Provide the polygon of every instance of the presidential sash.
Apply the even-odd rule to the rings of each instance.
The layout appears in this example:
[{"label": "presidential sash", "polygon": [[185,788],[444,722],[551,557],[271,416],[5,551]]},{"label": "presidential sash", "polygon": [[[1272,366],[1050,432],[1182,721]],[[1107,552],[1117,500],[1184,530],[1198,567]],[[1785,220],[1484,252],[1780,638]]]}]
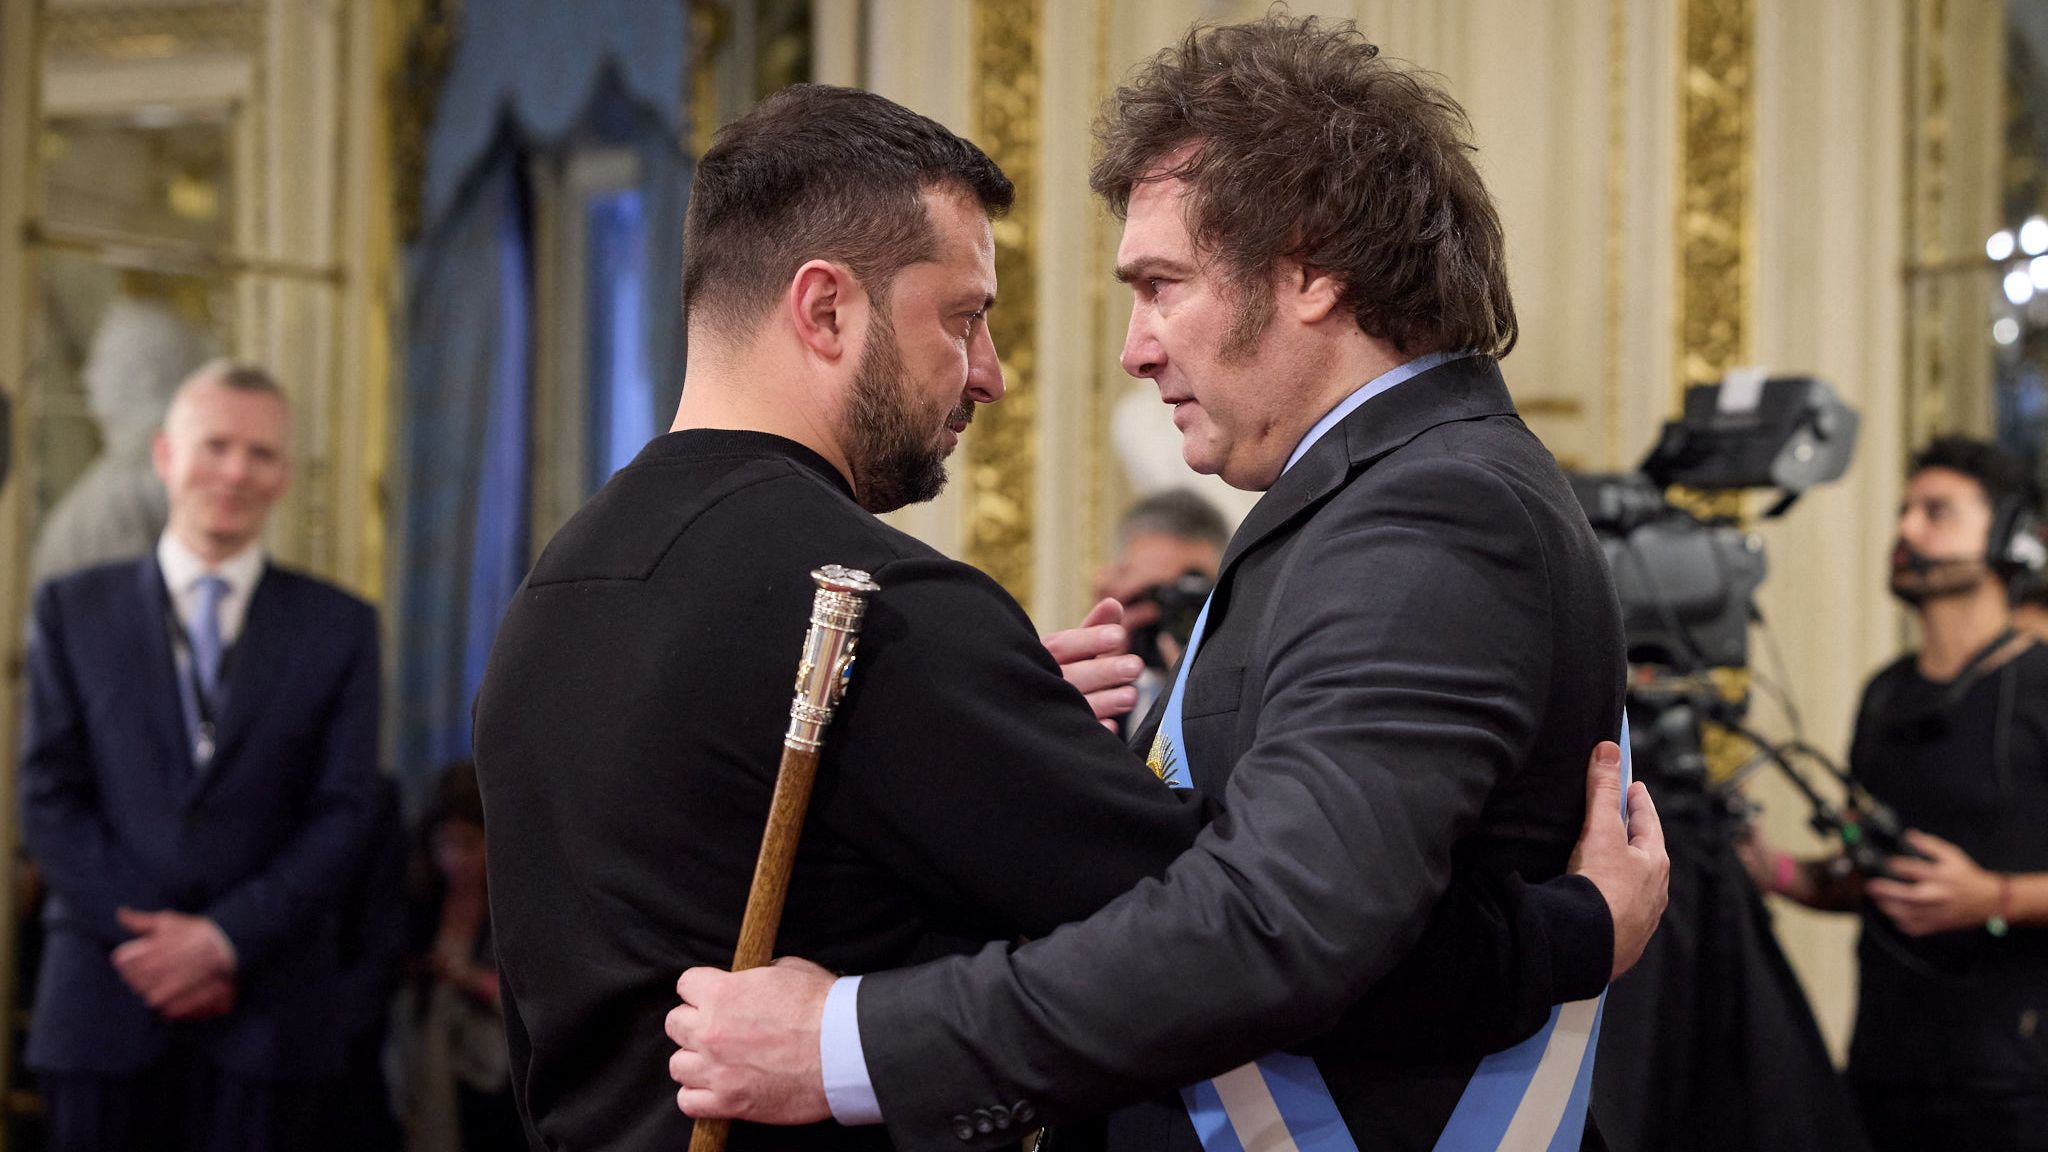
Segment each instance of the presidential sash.
[{"label": "presidential sash", "polygon": [[[1601,996],[1554,1007],[1545,1026],[1533,1037],[1481,1060],[1434,1147],[1439,1152],[1570,1152],[1581,1144],[1605,992]],[[1313,1058],[1280,1052],[1181,1090],[1182,1100],[1205,1152],[1360,1152]],[[1147,760],[1153,772],[1174,788],[1192,787],[1182,734],[1182,705],[1187,679],[1206,627],[1210,604],[1205,603],[1189,638]],[[1621,732],[1623,811],[1633,763],[1625,713]]]}]

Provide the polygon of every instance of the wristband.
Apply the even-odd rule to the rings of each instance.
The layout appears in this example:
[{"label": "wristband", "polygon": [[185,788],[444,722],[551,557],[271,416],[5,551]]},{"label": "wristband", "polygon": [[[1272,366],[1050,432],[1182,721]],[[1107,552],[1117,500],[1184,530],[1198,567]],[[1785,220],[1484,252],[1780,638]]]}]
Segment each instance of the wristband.
[{"label": "wristband", "polygon": [[1994,937],[2003,937],[2008,934],[2012,884],[2010,874],[2001,873],[1997,875],[1998,883],[1998,899],[1996,912],[1987,919],[1985,926],[1988,933]]},{"label": "wristband", "polygon": [[1774,864],[1773,891],[1782,895],[1791,892],[1797,869],[1797,863],[1790,853],[1777,853]]}]

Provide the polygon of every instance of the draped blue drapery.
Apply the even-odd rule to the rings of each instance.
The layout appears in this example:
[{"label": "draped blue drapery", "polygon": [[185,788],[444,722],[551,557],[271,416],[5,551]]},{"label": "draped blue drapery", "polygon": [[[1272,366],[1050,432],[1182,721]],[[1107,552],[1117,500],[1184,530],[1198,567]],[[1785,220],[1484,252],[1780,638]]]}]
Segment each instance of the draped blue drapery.
[{"label": "draped blue drapery", "polygon": [[532,159],[591,144],[632,149],[638,160],[636,250],[626,251],[618,227],[605,231],[606,254],[633,282],[617,282],[612,267],[593,268],[595,281],[615,283],[603,314],[608,361],[639,384],[592,380],[592,395],[645,410],[591,412],[621,436],[664,427],[681,390],[683,340],[680,321],[681,228],[690,175],[689,159],[679,147],[688,44],[683,0],[466,0],[457,53],[430,133],[421,239],[406,253],[407,298],[396,478],[401,528],[392,559],[392,761],[407,794],[415,801],[445,761],[468,755],[471,705],[495,627],[525,571],[534,541],[529,540],[534,307],[530,207],[522,182]]}]

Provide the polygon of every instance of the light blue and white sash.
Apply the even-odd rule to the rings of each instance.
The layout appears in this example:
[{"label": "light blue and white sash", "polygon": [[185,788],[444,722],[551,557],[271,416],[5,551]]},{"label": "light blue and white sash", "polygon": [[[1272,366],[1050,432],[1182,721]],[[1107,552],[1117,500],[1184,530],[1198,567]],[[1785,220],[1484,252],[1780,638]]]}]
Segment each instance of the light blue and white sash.
[{"label": "light blue and white sash", "polygon": [[[1554,1007],[1543,1029],[1522,1043],[1482,1059],[1434,1147],[1437,1152],[1568,1152],[1581,1144],[1605,991],[1598,997]],[[1360,1152],[1313,1058],[1280,1052],[1181,1090],[1182,1099],[1205,1152]],[[1209,605],[1205,603],[1191,634],[1147,760],[1153,771],[1174,788],[1192,786],[1182,733],[1182,700],[1191,666],[1205,631]],[[1626,715],[1621,732],[1623,816],[1633,768]]]}]

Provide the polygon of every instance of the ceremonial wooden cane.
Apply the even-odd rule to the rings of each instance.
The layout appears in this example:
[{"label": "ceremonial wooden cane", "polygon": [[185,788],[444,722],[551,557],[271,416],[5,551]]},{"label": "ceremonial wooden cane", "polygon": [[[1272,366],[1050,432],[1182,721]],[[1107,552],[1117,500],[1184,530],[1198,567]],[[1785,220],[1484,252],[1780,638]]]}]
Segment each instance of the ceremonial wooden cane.
[{"label": "ceremonial wooden cane", "polygon": [[[853,663],[855,644],[869,596],[879,589],[864,571],[829,565],[810,573],[817,584],[774,792],[732,964],[735,972],[763,965],[770,961],[826,728],[843,693]],[[694,1122],[689,1152],[723,1152],[731,1125],[726,1119],[699,1119]]]}]

